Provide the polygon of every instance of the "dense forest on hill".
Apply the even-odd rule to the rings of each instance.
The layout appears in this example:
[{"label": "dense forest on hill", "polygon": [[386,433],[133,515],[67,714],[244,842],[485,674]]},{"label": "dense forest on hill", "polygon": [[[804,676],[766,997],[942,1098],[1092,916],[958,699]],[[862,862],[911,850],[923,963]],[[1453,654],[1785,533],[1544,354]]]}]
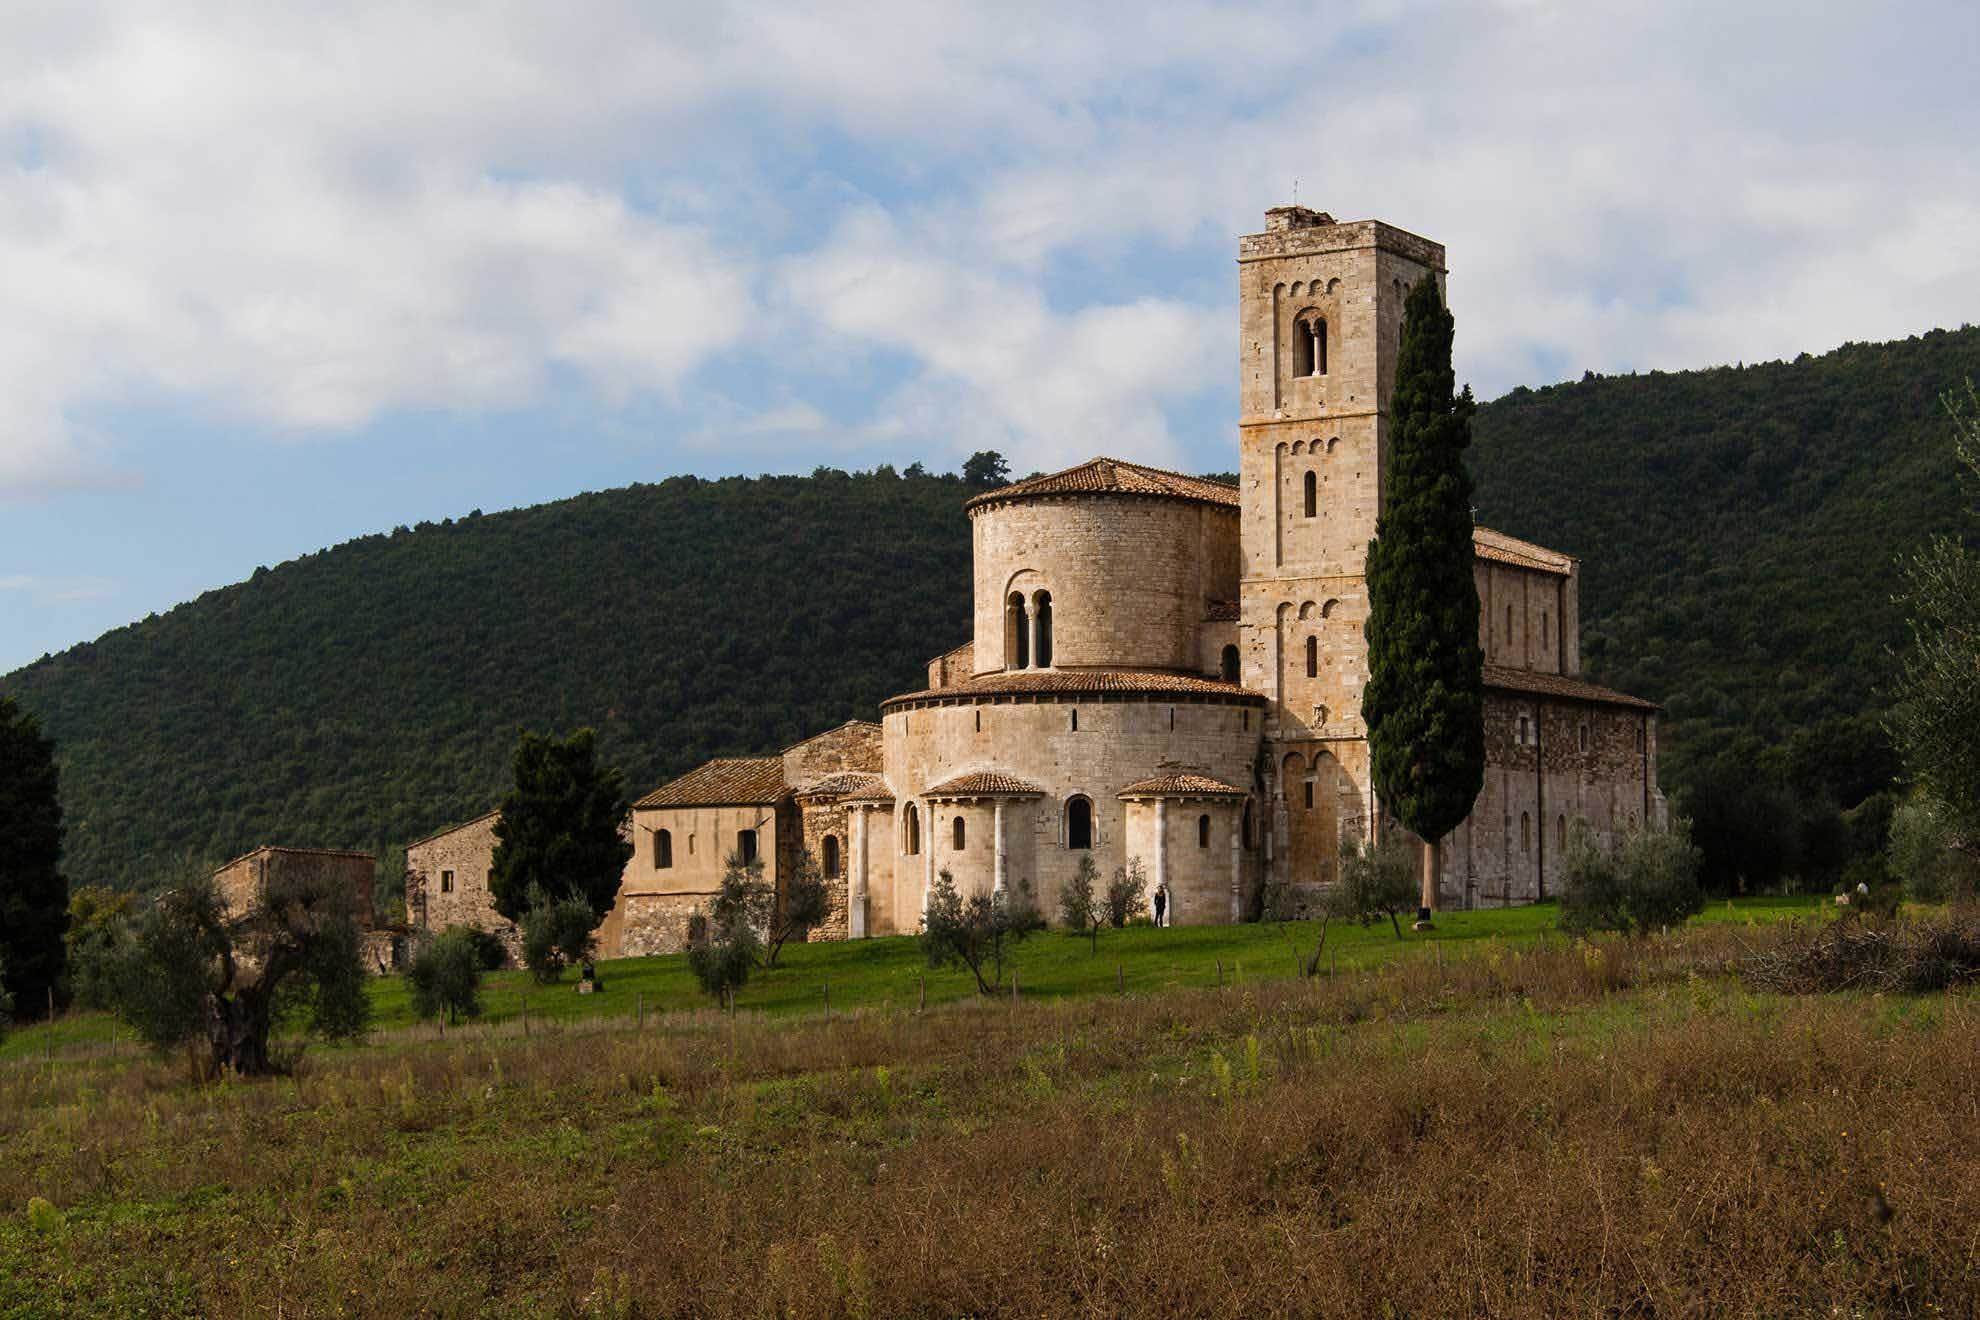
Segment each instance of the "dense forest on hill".
[{"label": "dense forest on hill", "polygon": [[[70,831],[66,865],[72,881],[154,887],[186,859],[212,863],[266,841],[376,849],[393,876],[397,844],[487,809],[500,794],[517,729],[598,728],[602,752],[640,791],[713,755],[769,752],[919,684],[927,658],[967,638],[971,584],[962,479],[888,470],[710,481],[686,477],[362,538],[269,570],[0,678],[59,742]],[[1666,703],[1664,779],[1677,789],[1716,769],[1769,777],[1849,806],[1894,771],[1875,718],[1903,621],[1892,602],[1897,554],[1954,522],[1961,504],[1939,395],[1980,370],[1980,331],[1964,330],[1752,367],[1600,378],[1508,395],[1479,409],[1474,460],[1480,521],[1582,557],[1584,654],[1592,677]]]}]

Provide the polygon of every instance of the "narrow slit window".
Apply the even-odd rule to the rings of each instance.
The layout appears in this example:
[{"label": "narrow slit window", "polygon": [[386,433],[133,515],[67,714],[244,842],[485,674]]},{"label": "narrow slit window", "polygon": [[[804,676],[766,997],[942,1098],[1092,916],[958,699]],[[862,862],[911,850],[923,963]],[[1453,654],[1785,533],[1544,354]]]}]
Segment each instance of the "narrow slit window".
[{"label": "narrow slit window", "polygon": [[1306,676],[1310,678],[1317,677],[1318,669],[1318,654],[1317,637],[1307,637],[1305,644],[1305,660]]},{"label": "narrow slit window", "polygon": [[1005,664],[1009,669],[1020,670],[1029,668],[1030,646],[1029,634],[1030,624],[1023,596],[1014,592],[1008,598],[1006,610]]},{"label": "narrow slit window", "polygon": [[1041,591],[1034,597],[1034,625],[1035,639],[1032,651],[1033,666],[1040,668],[1051,668],[1053,653],[1053,611],[1050,593]]},{"label": "narrow slit window", "polygon": [[966,846],[966,831],[965,820],[961,815],[957,815],[952,821],[952,847],[954,851],[964,851]]},{"label": "narrow slit window", "polygon": [[908,803],[903,814],[904,829],[903,852],[908,855],[916,855],[920,853],[920,828],[918,808],[914,803]]},{"label": "narrow slit window", "polygon": [[441,870],[441,890],[442,894],[453,892],[455,875],[453,870]]},{"label": "narrow slit window", "polygon": [[1210,836],[1211,826],[1209,814],[1201,814],[1197,823],[1198,845],[1200,849],[1207,849],[1210,845]]},{"label": "narrow slit window", "polygon": [[1317,516],[1317,475],[1311,471],[1304,473],[1303,484],[1304,508],[1304,516],[1310,519]]}]

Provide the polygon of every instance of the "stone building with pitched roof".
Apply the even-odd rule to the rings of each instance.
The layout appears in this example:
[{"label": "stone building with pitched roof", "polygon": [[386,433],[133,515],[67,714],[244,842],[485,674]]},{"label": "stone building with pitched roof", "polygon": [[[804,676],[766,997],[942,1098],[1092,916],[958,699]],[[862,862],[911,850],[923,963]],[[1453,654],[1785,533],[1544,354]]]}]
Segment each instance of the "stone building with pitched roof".
[{"label": "stone building with pitched roof", "polygon": [[[766,877],[779,885],[808,850],[833,890],[833,916],[814,939],[913,933],[940,872],[970,894],[1027,884],[1046,912],[1085,859],[1105,878],[1137,861],[1170,922],[1221,923],[1250,917],[1267,882],[1310,893],[1336,879],[1342,846],[1392,830],[1374,793],[1360,699],[1367,679],[1365,555],[1380,511],[1405,292],[1426,273],[1445,279],[1443,247],[1377,221],[1342,224],[1305,207],[1276,207],[1239,245],[1239,485],[1233,486],[1105,456],[978,495],[964,505],[973,540],[973,636],[928,662],[926,686],[882,702],[879,725],[855,721],[772,756],[712,761],[639,800],[632,815],[636,852],[602,941],[608,954],[679,949],[733,850],[763,859]],[[1470,818],[1444,842],[1439,902],[1464,907],[1533,901],[1556,890],[1566,835],[1580,821],[1602,836],[1664,818],[1656,777],[1656,707],[1581,678],[1577,560],[1480,526],[1473,540],[1486,690],[1487,772]]]}]

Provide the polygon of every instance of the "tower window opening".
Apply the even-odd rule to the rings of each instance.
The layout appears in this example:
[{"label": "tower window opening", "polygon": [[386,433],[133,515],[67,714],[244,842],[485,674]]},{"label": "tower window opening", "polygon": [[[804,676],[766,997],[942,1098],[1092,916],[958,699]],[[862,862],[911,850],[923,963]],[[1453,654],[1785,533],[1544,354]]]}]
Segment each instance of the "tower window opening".
[{"label": "tower window opening", "polygon": [[1311,518],[1317,516],[1317,476],[1313,471],[1309,471],[1304,474],[1303,484],[1304,498],[1304,517]]},{"label": "tower window opening", "polygon": [[1312,809],[1314,805],[1314,783],[1310,779],[1303,782],[1303,804],[1306,809]]},{"label": "tower window opening", "polygon": [[1239,680],[1240,655],[1236,645],[1227,645],[1221,649],[1220,674],[1224,682],[1236,684]]},{"label": "tower window opening", "polygon": [[1036,667],[1048,668],[1052,665],[1053,645],[1053,623],[1052,602],[1049,592],[1040,591],[1034,596],[1034,616],[1035,642],[1033,648],[1033,662]]},{"label": "tower window opening", "polygon": [[952,847],[954,851],[964,851],[966,846],[966,833],[965,820],[961,815],[957,815],[952,821]]},{"label": "tower window opening", "polygon": [[1310,678],[1317,677],[1318,669],[1318,653],[1317,638],[1309,636],[1305,642],[1305,658],[1306,676]]},{"label": "tower window opening", "polygon": [[1093,845],[1092,803],[1085,796],[1076,796],[1068,800],[1065,813],[1066,829],[1066,845],[1069,849],[1090,850]]},{"label": "tower window opening", "polygon": [[1070,710],[1070,730],[1075,732],[1079,729],[1078,709],[1075,707]]},{"label": "tower window opening", "polygon": [[1293,340],[1295,357],[1294,375],[1305,377],[1324,376],[1328,373],[1327,355],[1328,349],[1326,320],[1318,315],[1310,314],[1298,320]]},{"label": "tower window opening", "polygon": [[975,728],[975,732],[980,733],[982,730],[982,715],[979,709],[974,714]]},{"label": "tower window opening", "polygon": [[667,869],[673,866],[673,854],[671,832],[666,829],[660,829],[653,834],[653,856],[656,869]]},{"label": "tower window opening", "polygon": [[1005,621],[1005,661],[1007,668],[1021,670],[1029,667],[1030,656],[1029,621],[1023,596],[1014,592],[1008,597]]},{"label": "tower window opening", "polygon": [[1210,845],[1210,818],[1208,814],[1201,814],[1197,823],[1198,845],[1200,849],[1207,849]]}]

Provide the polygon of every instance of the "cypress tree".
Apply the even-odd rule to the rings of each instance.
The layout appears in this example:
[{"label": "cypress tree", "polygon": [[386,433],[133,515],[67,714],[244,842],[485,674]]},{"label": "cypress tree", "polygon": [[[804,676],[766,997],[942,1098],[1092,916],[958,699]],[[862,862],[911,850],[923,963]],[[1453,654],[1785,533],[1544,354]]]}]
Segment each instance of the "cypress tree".
[{"label": "cypress tree", "polygon": [[8,697],[0,696],[0,975],[20,1017],[45,1013],[49,990],[59,984],[64,968],[69,895],[60,867],[64,831],[53,743],[42,735],[37,721]]},{"label": "cypress tree", "polygon": [[514,786],[504,799],[496,826],[490,892],[498,913],[519,921],[530,906],[530,888],[538,887],[553,899],[575,896],[585,901],[599,921],[609,912],[634,846],[620,834],[630,812],[620,771],[597,764],[594,731],[584,727],[563,740],[526,732],[520,736],[513,757]]},{"label": "cypress tree", "polygon": [[1388,810],[1423,841],[1421,921],[1435,904],[1439,844],[1468,814],[1484,780],[1483,690],[1478,601],[1473,575],[1472,482],[1463,462],[1474,404],[1469,388],[1456,391],[1452,359],[1453,319],[1442,301],[1434,275],[1427,273],[1408,293],[1394,392],[1383,508],[1367,557],[1369,677],[1363,701],[1377,793]]}]

